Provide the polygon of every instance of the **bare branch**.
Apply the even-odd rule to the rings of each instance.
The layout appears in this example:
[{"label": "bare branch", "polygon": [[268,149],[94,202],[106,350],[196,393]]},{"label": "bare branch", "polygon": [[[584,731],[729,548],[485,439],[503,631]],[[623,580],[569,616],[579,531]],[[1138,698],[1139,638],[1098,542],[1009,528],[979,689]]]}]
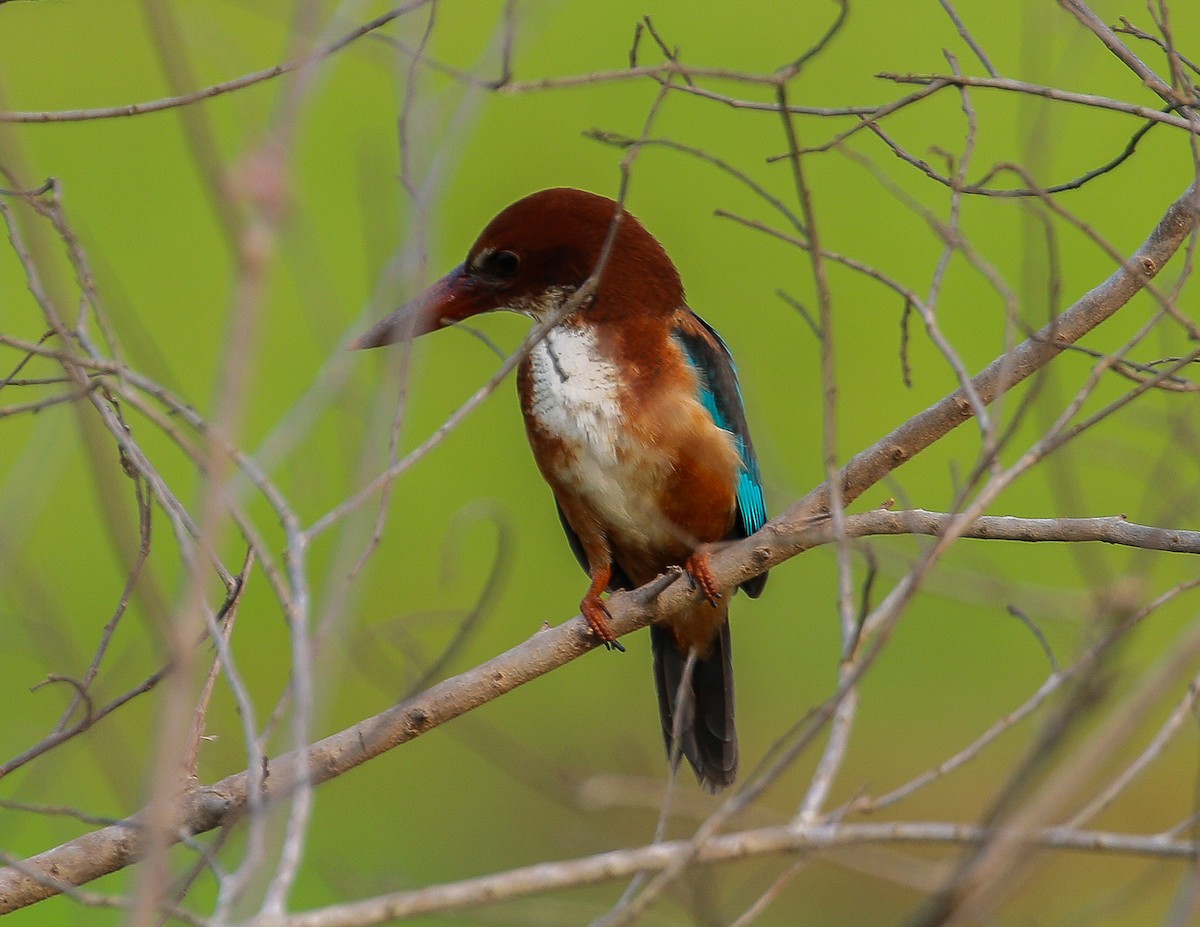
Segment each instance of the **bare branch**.
[{"label": "bare branch", "polygon": [[1156,110],[1145,106],[1092,94],[1079,93],[1008,78],[981,77],[925,74],[902,74],[891,72],[879,73],[880,78],[903,84],[937,85],[939,89],[943,86],[960,86],[986,88],[1043,97],[1051,100],[1113,111],[1182,129],[1189,132],[1193,131],[1192,123],[1185,117],[1173,115],[1171,111]]},{"label": "bare branch", "polygon": [[[916,822],[887,824],[846,824],[772,827],[714,837],[697,846],[686,840],[670,841],[632,850],[620,850],[558,863],[546,863],[481,878],[398,893],[294,915],[282,922],[281,927],[361,927],[439,911],[458,910],[559,888],[584,886],[628,877],[640,872],[664,871],[693,854],[700,863],[824,850],[837,846],[896,842],[914,844],[970,846],[990,840],[995,835],[983,827]],[[1097,831],[1077,831],[1065,828],[1047,828],[1018,835],[1027,844],[1054,849],[1067,849],[1107,854],[1131,852],[1168,858],[1186,858],[1195,852],[1195,842],[1152,836],[1121,835]]]},{"label": "bare branch", "polygon": [[303,68],[332,55],[351,43],[402,16],[433,1],[431,0],[411,0],[404,4],[365,23],[333,42],[302,56],[275,66],[187,93],[157,100],[101,108],[55,111],[0,111],[0,122],[29,123],[74,122],[142,115],[193,104],[248,87]]}]

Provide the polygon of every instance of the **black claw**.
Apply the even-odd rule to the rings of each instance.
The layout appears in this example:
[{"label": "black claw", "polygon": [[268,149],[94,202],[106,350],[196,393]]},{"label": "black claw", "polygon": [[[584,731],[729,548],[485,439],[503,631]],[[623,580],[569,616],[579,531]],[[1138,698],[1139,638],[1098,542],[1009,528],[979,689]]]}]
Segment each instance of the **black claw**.
[{"label": "black claw", "polygon": [[626,653],[626,649],[619,641],[613,640],[615,641],[604,641],[604,646],[606,650],[612,651],[614,650],[622,653]]},{"label": "black claw", "polygon": [[712,608],[717,609],[719,600],[722,598],[722,593],[718,592],[711,596],[709,596],[697,578],[684,568],[683,572],[688,578],[693,590],[700,591]]}]

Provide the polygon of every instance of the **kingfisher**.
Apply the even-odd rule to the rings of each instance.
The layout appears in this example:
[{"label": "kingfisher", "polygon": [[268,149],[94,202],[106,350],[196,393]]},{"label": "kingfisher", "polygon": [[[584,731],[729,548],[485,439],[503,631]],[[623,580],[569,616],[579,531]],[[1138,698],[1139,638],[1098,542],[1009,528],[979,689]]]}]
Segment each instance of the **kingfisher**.
[{"label": "kingfisher", "polygon": [[[552,325],[518,365],[517,385],[528,441],[541,474],[551,488],[570,547],[591,581],[579,608],[595,636],[609,648],[623,650],[610,625],[603,594],[640,587],[667,571],[684,570],[702,594],[694,605],[649,630],[663,736],[672,762],[686,756],[702,788],[715,794],[734,782],[738,763],[728,599],[715,582],[708,561],[715,544],[752,535],[767,519],[759,467],[748,429],[740,386],[730,352],[715,330],[688,307],[680,275],[660,242],[614,200],[578,189],[554,188],[530,194],[505,208],[485,227],[461,263],[416,299],[374,325],[352,347],[371,348],[419,336],[487,311],[509,310]],[[763,591],[766,573],[739,585],[753,598]],[[569,303],[598,270],[593,289]]]}]

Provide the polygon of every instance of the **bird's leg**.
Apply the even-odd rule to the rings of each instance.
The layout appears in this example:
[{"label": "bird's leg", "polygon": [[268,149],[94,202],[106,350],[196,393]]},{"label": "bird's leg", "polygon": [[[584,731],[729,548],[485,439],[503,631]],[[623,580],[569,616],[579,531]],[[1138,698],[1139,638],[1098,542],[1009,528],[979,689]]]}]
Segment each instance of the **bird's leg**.
[{"label": "bird's leg", "polygon": [[698,589],[709,604],[714,608],[718,607],[718,602],[722,596],[720,589],[713,576],[710,565],[710,549],[708,545],[701,545],[688,559],[683,568],[691,581],[694,588]]},{"label": "bird's leg", "polygon": [[626,651],[615,635],[609,623],[609,615],[606,607],[600,596],[611,580],[612,570],[611,564],[605,564],[591,571],[591,585],[580,605],[581,614],[586,619],[594,634],[603,642],[606,650]]}]

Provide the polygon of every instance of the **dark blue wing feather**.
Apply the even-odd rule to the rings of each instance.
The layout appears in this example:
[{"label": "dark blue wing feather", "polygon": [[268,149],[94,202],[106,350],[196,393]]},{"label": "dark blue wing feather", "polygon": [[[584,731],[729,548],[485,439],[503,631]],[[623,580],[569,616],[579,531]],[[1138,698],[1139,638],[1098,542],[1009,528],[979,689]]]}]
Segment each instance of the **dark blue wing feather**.
[{"label": "dark blue wing feather", "polygon": [[[761,475],[749,433],[740,386],[730,352],[716,331],[695,313],[682,314],[674,334],[699,378],[699,399],[718,426],[730,432],[734,437],[741,461],[737,490],[737,521],[734,537],[747,537],[761,528],[767,520]],[[742,588],[751,596],[758,596],[766,582],[766,573],[742,584]]]}]

